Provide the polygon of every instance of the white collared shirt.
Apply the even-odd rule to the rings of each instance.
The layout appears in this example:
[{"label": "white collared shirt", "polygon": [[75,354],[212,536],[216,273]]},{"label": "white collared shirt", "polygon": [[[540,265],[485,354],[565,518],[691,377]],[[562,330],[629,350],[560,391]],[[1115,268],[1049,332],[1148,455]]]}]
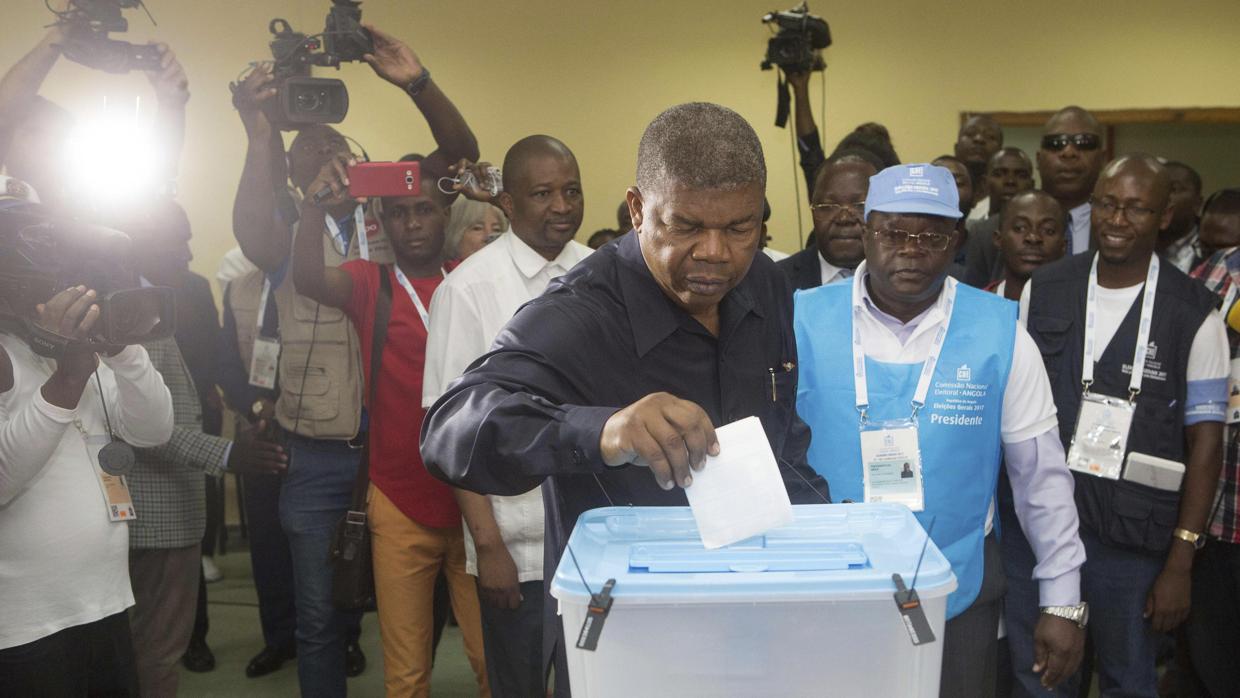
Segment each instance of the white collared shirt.
[{"label": "white collared shirt", "polygon": [[1069,210],[1069,228],[1067,232],[1072,245],[1071,254],[1075,254],[1087,251],[1090,247],[1091,227],[1091,205],[1088,201]]},{"label": "white collared shirt", "polygon": [[[423,381],[422,404],[428,408],[473,361],[487,352],[495,338],[521,305],[540,295],[554,278],[564,274],[593,251],[575,240],[568,243],[555,260],[548,261],[509,230],[493,242],[472,255],[448,275],[435,291],[429,310],[430,322]],[[544,514],[540,488],[512,497],[490,496],[495,518],[504,541],[516,565],[520,582],[541,580],[543,576],[543,538]],[[472,539],[466,526],[467,572],[477,575],[476,554]]]},{"label": "white collared shirt", "polygon": [[821,284],[825,286],[836,281],[849,278],[853,276],[854,270],[846,268],[838,267],[827,261],[819,250],[818,257],[820,264]]}]

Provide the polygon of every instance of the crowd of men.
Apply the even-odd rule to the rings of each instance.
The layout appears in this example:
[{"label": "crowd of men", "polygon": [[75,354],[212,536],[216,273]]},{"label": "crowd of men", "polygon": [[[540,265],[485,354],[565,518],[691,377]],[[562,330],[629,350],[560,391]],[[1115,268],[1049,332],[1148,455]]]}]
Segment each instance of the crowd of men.
[{"label": "crowd of men", "polygon": [[[1240,323],[1227,318],[1240,293],[1240,189],[1207,194],[1191,165],[1136,152],[1109,159],[1103,128],[1087,109],[1066,106],[1047,120],[1036,154],[1008,146],[995,119],[977,114],[962,123],[952,152],[927,163],[902,164],[884,125],[862,123],[827,154],[809,109],[807,75],[791,75],[797,142],[814,225],[806,248],[786,256],[768,248],[767,164],[755,131],[727,107],[697,102],[669,107],[646,127],[616,225],[576,243],[584,212],[584,184],[571,146],[550,135],[528,135],[505,149],[500,193],[480,185],[490,171],[466,118],[408,44],[374,26],[373,73],[406,95],[435,140],[427,154],[390,155],[420,164],[419,194],[368,199],[349,196],[349,170],[358,160],[345,135],[325,124],[294,129],[272,117],[277,83],[267,66],[253,68],[232,95],[248,143],[231,216],[237,246],[221,263],[222,320],[206,280],[188,271],[190,222],[168,191],[107,223],[131,235],[137,275],[177,291],[177,335],[100,354],[79,345],[50,362],[15,333],[0,336],[0,695],[176,695],[179,669],[212,670],[202,563],[207,484],[230,472],[240,475],[262,637],[246,675],[267,675],[294,658],[302,696],[341,696],[367,662],[357,643],[363,611],[334,604],[332,549],[342,519],[368,527],[386,694],[427,696],[436,646],[450,606],[481,696],[569,695],[564,632],[545,590],[578,515],[599,505],[686,505],[685,489],[718,448],[715,427],[759,416],[793,502],[901,501],[927,523],[959,582],[946,607],[941,696],[1085,695],[1094,679],[1103,695],[1233,696],[1240,684],[1240,407],[1229,384],[1240,349]],[[0,80],[0,159],[7,173],[0,206],[83,215],[56,165],[71,115],[37,93],[61,53],[56,26]],[[70,340],[87,338],[100,314],[97,291],[79,283],[28,309],[0,297],[3,311]],[[172,145],[165,179],[174,180],[189,89],[178,60],[165,45],[161,70],[151,72],[162,133]],[[112,434],[138,451],[126,483],[137,520],[113,517],[98,452]],[[909,456],[894,478],[868,449],[875,431]],[[237,417],[232,439],[221,436],[223,405]]]}]

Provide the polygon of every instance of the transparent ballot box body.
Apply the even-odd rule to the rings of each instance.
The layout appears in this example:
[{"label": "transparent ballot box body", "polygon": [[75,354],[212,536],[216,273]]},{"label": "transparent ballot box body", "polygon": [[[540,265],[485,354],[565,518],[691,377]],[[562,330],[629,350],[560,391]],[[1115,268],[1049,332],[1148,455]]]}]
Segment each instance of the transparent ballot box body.
[{"label": "transparent ballot box body", "polygon": [[[569,541],[581,573],[566,550],[550,587],[563,622],[571,688],[575,698],[674,696],[792,696],[937,697],[947,596],[957,587],[950,565],[932,541],[926,548],[915,585],[936,640],[916,647],[894,600],[893,572],[911,585],[927,534],[909,510],[898,504],[796,505],[793,524],[718,550],[705,550],[688,507],[615,507],[590,510],[578,519]],[[613,578],[612,602],[594,652],[576,648],[591,598],[582,577],[595,595]]]}]

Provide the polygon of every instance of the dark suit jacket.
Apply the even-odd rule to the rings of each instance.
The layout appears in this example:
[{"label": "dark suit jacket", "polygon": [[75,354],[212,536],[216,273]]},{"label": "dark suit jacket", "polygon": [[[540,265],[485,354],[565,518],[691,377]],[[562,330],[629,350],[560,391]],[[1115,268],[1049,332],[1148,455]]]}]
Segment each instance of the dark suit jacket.
[{"label": "dark suit jacket", "polygon": [[821,285],[821,268],[817,246],[811,246],[778,262],[777,267],[784,272],[796,290],[816,288]]}]

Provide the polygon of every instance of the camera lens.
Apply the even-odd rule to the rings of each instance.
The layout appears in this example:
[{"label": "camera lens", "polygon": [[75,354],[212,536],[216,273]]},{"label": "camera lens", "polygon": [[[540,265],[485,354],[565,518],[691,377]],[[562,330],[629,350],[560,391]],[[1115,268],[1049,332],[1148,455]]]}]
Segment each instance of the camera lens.
[{"label": "camera lens", "polygon": [[324,92],[315,90],[304,90],[297,93],[295,100],[298,112],[319,112],[327,101],[327,97]]}]

